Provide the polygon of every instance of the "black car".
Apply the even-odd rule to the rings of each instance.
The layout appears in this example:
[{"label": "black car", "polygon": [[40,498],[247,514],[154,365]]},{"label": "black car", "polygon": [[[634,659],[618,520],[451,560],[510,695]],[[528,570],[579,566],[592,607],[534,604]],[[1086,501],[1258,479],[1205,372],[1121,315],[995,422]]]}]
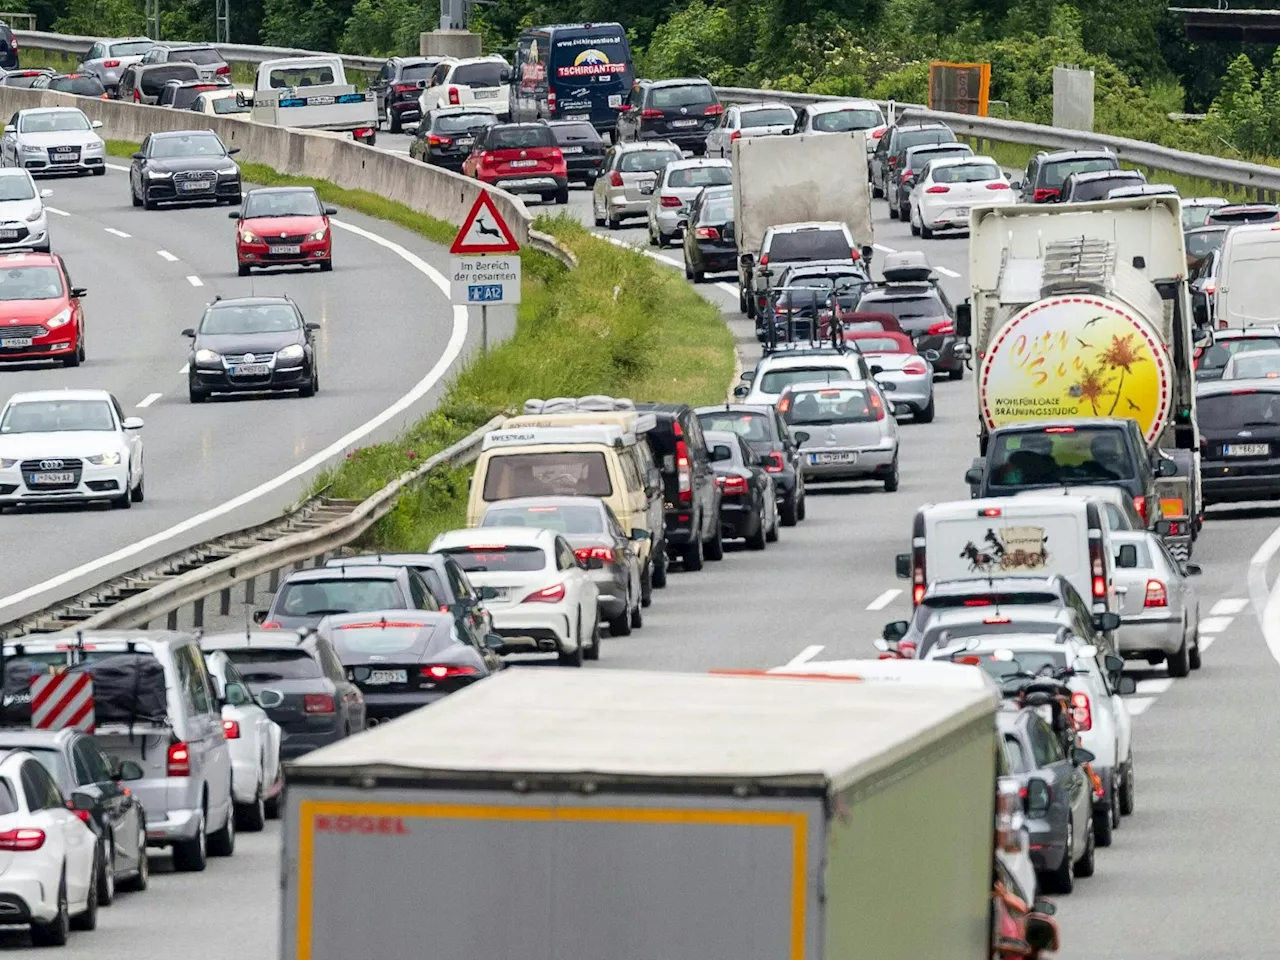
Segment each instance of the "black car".
[{"label": "black car", "polygon": [[1280,380],[1261,379],[1206,382],[1197,386],[1196,414],[1201,440],[1201,480],[1205,504],[1280,499]]},{"label": "black car", "polygon": [[663,80],[639,80],[633,87],[629,98],[618,118],[616,132],[618,142],[657,140],[671,142],[697,156],[705,155],[707,134],[717,126],[724,109],[710,82],[703,78],[675,78]]},{"label": "black car", "polygon": [[[330,641],[310,631],[298,633],[280,630],[252,630],[203,636],[199,642],[205,655],[220,651],[234,664],[267,716],[281,727],[281,760],[291,760],[365,729],[365,702],[359,688],[350,681]],[[278,800],[268,802],[268,814],[274,816]]]},{"label": "black car", "polygon": [[144,54],[141,61],[143,65],[179,63],[189,63],[195,65],[201,77],[225,76],[230,78],[232,71],[230,65],[219,51],[212,45],[177,42],[162,42],[154,45]]},{"label": "black car", "polygon": [[302,397],[314,396],[320,384],[312,334],[320,325],[306,322],[298,306],[288,297],[250,297],[229,299],[216,298],[206,309],[197,328],[184,329],[183,335],[192,339],[189,360],[189,398],[192,403],[203,403],[212,393],[225,393],[297,390]]},{"label": "black car", "polygon": [[177,79],[166,82],[155,105],[181,110],[189,110],[200,93],[232,87],[229,79],[220,77],[210,79],[198,80],[181,80]]},{"label": "black car", "polygon": [[[719,560],[723,558],[720,518],[720,492],[700,423],[692,408],[684,404],[636,403],[636,410],[654,414],[658,424],[645,435],[662,477],[664,489],[665,544],[668,560],[678,551],[684,570],[693,572],[702,568],[704,559]],[[665,585],[665,568],[659,577],[655,566],[654,587]]]},{"label": "black car", "polygon": [[73,73],[71,74],[52,74],[39,77],[32,86],[33,89],[44,89],[97,99],[108,99],[107,92],[99,80],[91,74]]},{"label": "black car", "polygon": [[1188,275],[1193,274],[1210,254],[1221,250],[1229,227],[1225,224],[1215,226],[1203,226],[1190,229],[1184,231],[1184,245],[1187,257]]},{"label": "black car", "polygon": [[213,201],[239,204],[242,198],[241,172],[232,156],[240,151],[238,147],[227,148],[216,134],[208,129],[151,133],[143,140],[139,151],[133,154],[129,175],[132,204],[154,211],[161,202]]},{"label": "black car", "polygon": [[1211,211],[1206,219],[1206,226],[1225,225],[1236,225],[1250,223],[1271,223],[1280,221],[1280,206],[1269,203],[1242,203],[1223,206]]},{"label": "black car", "polygon": [[56,71],[46,68],[38,69],[23,69],[11,71],[0,77],[0,86],[29,89],[34,87],[42,78],[55,76]]},{"label": "black car", "polygon": [[910,222],[909,198],[925,164],[932,160],[947,158],[969,157],[975,154],[969,145],[951,141],[927,143],[907,148],[904,155],[901,171],[896,171],[896,179],[888,193],[890,218]]},{"label": "black car", "polygon": [[464,162],[470,154],[478,134],[498,123],[498,117],[485,108],[458,106],[437,109],[431,112],[426,120],[419,123],[410,146],[410,156],[423,162],[460,172]]},{"label": "black car", "polygon": [[722,495],[720,514],[721,535],[725,539],[743,539],[750,550],[764,550],[767,542],[777,541],[779,521],[776,494],[773,484],[760,459],[751,448],[737,433],[707,431],[706,440],[711,449],[711,455],[717,483]]},{"label": "black car", "polygon": [[569,182],[580,182],[591,188],[599,177],[607,146],[591,122],[576,120],[544,120],[546,124],[550,127],[565,159]]},{"label": "black car", "polygon": [[105,907],[113,901],[117,889],[140,891],[148,887],[149,870],[146,852],[146,815],[138,799],[127,787],[127,782],[142,779],[143,771],[136,763],[108,757],[93,736],[71,728],[48,730],[17,727],[0,729],[0,750],[22,750],[32,754],[53,777],[64,795],[73,801],[84,795],[86,802],[76,805],[76,811],[94,830],[101,848],[99,860],[103,867],[98,876],[98,904]]},{"label": "black car", "polygon": [[456,620],[447,612],[388,610],[327,617],[318,628],[319,635],[331,643],[351,681],[360,688],[365,700],[368,727],[389,720],[430,704],[496,672],[504,665],[495,652],[502,642],[495,634],[485,647],[477,648],[468,633],[459,629]]},{"label": "black car", "polygon": [[878,142],[869,162],[873,196],[889,198],[891,212],[893,207],[892,185],[900,179],[908,149],[919,145],[956,142],[957,138],[952,130],[941,122],[902,124],[891,126]]},{"label": "black car", "polygon": [[10,25],[0,20],[0,69],[9,70],[16,70],[19,66],[19,43]]},{"label": "black car", "polygon": [[756,338],[763,343],[768,339],[767,315],[771,315],[774,325],[774,341],[808,341],[814,335],[820,338],[830,337],[830,321],[835,313],[848,314],[855,310],[863,294],[874,285],[862,263],[844,260],[830,261],[817,260],[783,266],[770,306],[772,310],[756,311]]},{"label": "black car", "polygon": [[918,352],[937,351],[939,358],[933,364],[935,371],[947,374],[951,380],[961,380],[964,374],[965,362],[956,353],[957,338],[954,323],[954,308],[921,254],[910,252],[886,256],[882,270],[886,282],[870,288],[860,297],[856,313],[888,313],[896,317],[902,331],[912,338]]},{"label": "black car", "polygon": [[253,620],[268,629],[295,629],[315,627],[324,617],[342,614],[394,610],[417,610],[438,611],[441,605],[419,573],[407,567],[357,565],[295,570],[281,583],[268,609],[254,611]]},{"label": "black car", "polygon": [[1041,151],[1032,157],[1021,180],[1016,180],[1010,184],[1014,190],[1020,190],[1020,202],[1056,202],[1061,194],[1063,183],[1071,173],[1119,170],[1119,161],[1115,155],[1106,150],[1064,150],[1055,152]]},{"label": "black car", "polygon": [[1068,203],[1089,202],[1107,199],[1110,192],[1115,189],[1145,185],[1147,181],[1146,176],[1139,170],[1104,170],[1103,171],[1071,172],[1063,181],[1058,202]]},{"label": "black car", "polygon": [[405,122],[413,122],[421,119],[420,94],[435,68],[442,60],[438,57],[412,56],[405,57],[397,56],[386,61],[377,75],[369,84],[369,88],[375,95],[379,122],[385,121],[389,133],[400,133]]},{"label": "black car", "polygon": [[773,477],[782,526],[794,526],[805,517],[805,493],[799,448],[775,407],[760,405],[727,404],[699,408],[695,411],[704,430],[737,433],[759,457],[765,470]]},{"label": "black car", "polygon": [[695,283],[705,282],[707,273],[721,273],[735,271],[737,264],[737,252],[734,216],[733,190],[731,186],[704,187],[691,203],[688,217],[683,226],[683,248],[686,278]]},{"label": "black car", "polygon": [[1211,331],[1209,339],[1197,346],[1195,353],[1196,381],[1221,380],[1228,362],[1237,353],[1260,350],[1280,350],[1280,326],[1272,326]]}]

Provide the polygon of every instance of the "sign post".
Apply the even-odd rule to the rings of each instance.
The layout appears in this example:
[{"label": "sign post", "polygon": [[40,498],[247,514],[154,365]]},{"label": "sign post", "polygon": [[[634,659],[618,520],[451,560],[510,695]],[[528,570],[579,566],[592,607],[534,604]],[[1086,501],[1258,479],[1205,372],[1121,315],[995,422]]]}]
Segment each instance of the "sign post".
[{"label": "sign post", "polygon": [[477,198],[451,247],[450,284],[451,300],[455,305],[480,306],[482,351],[488,353],[488,307],[494,305],[515,305],[521,302],[521,269],[520,246],[488,193],[483,191]]}]

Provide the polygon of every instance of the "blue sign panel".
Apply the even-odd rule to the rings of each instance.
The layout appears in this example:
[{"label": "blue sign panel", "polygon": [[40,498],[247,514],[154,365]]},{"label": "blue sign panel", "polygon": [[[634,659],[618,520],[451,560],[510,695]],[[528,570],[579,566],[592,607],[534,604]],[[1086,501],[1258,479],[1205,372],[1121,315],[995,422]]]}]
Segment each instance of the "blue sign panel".
[{"label": "blue sign panel", "polygon": [[486,284],[482,285],[468,285],[468,301],[475,303],[485,303],[501,301],[503,297],[503,284]]}]

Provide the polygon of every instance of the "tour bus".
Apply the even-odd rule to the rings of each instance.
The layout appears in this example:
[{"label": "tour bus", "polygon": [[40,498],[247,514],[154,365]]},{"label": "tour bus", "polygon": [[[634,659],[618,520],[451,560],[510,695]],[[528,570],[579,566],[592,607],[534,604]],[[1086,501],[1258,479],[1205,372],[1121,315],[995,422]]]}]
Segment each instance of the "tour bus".
[{"label": "tour bus", "polygon": [[556,25],[527,28],[519,37],[510,92],[511,121],[534,121],[539,119],[578,120],[591,123],[600,133],[613,134],[618,114],[626,102],[635,78],[630,49],[624,28],[616,23]]}]

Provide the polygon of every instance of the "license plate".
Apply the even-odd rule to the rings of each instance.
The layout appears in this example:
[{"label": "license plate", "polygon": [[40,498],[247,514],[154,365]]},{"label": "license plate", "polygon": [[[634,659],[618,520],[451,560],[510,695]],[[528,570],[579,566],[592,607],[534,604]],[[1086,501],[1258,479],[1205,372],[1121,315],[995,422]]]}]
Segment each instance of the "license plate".
[{"label": "license plate", "polygon": [[1036,713],[1047,723],[1052,724],[1053,722],[1053,708],[1048,705],[1039,705],[1034,708]]},{"label": "license plate", "polygon": [[32,346],[33,342],[32,338],[4,338],[0,340],[0,346],[12,348],[24,347],[28,347]]},{"label": "license plate", "polygon": [[244,364],[229,367],[229,372],[231,376],[262,376],[267,375],[270,371],[270,366],[266,364]]},{"label": "license plate", "polygon": [[858,455],[854,452],[843,451],[841,452],[829,452],[813,453],[809,455],[809,461],[811,465],[841,464],[856,463]]},{"label": "license plate", "polygon": [[675,120],[671,122],[671,125],[675,127],[680,127],[684,128],[696,126],[700,121],[693,119],[687,119],[683,120]]},{"label": "license plate", "polygon": [[580,121],[587,121],[591,118],[589,113],[585,113],[581,114],[565,115],[565,120]]},{"label": "license plate", "polygon": [[953,211],[953,215],[957,217],[968,217],[970,212],[969,208],[957,208]]},{"label": "license plate", "polygon": [[522,168],[535,167],[539,161],[535,160],[518,160],[509,162],[509,166],[513,168]]},{"label": "license plate", "polygon": [[300,254],[301,250],[299,245],[274,245],[269,248],[272,253],[283,254]]},{"label": "license plate", "polygon": [[580,147],[565,147],[561,148],[562,154],[581,154],[584,148]]},{"label": "license plate", "polygon": [[398,683],[402,684],[407,682],[407,670],[372,670],[369,678],[366,682],[371,685],[390,684]]},{"label": "license plate", "polygon": [[55,163],[77,162],[78,158],[75,154],[55,154],[52,159]]},{"label": "license plate", "polygon": [[473,146],[474,142],[474,138],[460,138],[456,141],[456,145],[460,148],[469,148]]},{"label": "license plate", "polygon": [[1270,449],[1269,444],[1263,443],[1258,443],[1254,444],[1230,444],[1224,445],[1224,454],[1227,456],[1264,456],[1268,455]]},{"label": "license plate", "polygon": [[619,108],[622,104],[622,95],[618,94],[608,96],[608,106],[611,108]]},{"label": "license plate", "polygon": [[498,96],[498,91],[477,91],[473,94],[475,99],[496,99]]},{"label": "license plate", "polygon": [[641,194],[652,194],[655,187],[655,182],[645,182],[640,184],[639,185],[639,190]]},{"label": "license plate", "polygon": [[0,229],[0,239],[16,239],[20,233],[16,230]]},{"label": "license plate", "polygon": [[75,474],[71,472],[43,472],[39,473],[34,473],[29,475],[29,485],[48,485],[67,484],[75,482]]},{"label": "license plate", "polygon": [[191,192],[211,189],[214,184],[210,181],[189,181],[180,184],[180,189],[185,192]]}]

